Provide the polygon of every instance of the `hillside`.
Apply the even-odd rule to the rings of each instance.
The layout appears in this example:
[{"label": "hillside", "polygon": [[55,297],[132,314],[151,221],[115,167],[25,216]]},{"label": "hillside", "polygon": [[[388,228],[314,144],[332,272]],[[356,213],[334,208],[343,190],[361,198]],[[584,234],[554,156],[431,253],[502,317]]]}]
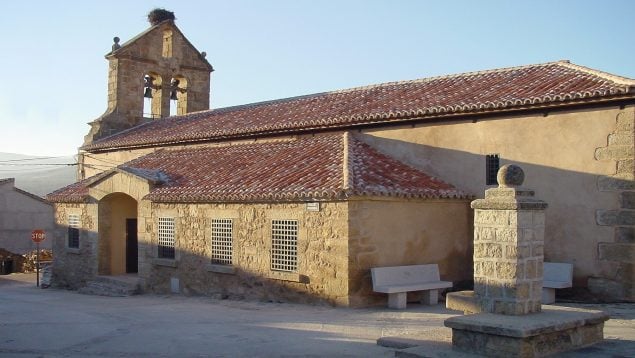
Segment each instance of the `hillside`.
[{"label": "hillside", "polygon": [[15,186],[21,189],[36,195],[43,196],[59,188],[67,185],[76,181],[76,174],[77,166],[72,164],[77,162],[75,156],[50,157],[42,157],[0,152],[0,178],[15,178]]}]

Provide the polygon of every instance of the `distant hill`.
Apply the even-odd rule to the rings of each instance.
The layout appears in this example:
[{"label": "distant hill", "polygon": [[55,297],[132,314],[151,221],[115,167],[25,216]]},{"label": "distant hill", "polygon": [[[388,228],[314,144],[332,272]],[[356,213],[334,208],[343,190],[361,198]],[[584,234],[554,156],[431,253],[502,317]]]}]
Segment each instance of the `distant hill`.
[{"label": "distant hill", "polygon": [[51,192],[59,188],[63,187],[76,181],[76,156],[46,157],[42,157],[0,152],[0,179],[5,178],[15,178],[15,186],[18,188],[42,197]]}]

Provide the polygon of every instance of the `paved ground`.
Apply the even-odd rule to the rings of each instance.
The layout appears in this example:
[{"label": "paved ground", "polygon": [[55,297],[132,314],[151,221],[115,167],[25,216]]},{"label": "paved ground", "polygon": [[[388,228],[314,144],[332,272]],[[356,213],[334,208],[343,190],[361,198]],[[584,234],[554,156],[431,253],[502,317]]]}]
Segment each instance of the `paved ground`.
[{"label": "paved ground", "polygon": [[[13,274],[0,277],[0,357],[262,357],[393,357],[396,349],[377,346],[376,341],[379,337],[395,336],[408,337],[446,346],[452,333],[442,325],[444,320],[459,313],[445,309],[442,305],[430,306],[410,305],[406,311],[394,311],[381,308],[371,309],[347,309],[299,305],[220,300],[175,296],[146,295],[118,298],[79,295],[71,291],[35,288],[34,275]],[[611,354],[624,357],[623,352],[635,352],[628,347],[635,349],[635,305],[612,305],[604,307],[615,317],[609,321],[605,330],[609,343],[618,345]]]}]

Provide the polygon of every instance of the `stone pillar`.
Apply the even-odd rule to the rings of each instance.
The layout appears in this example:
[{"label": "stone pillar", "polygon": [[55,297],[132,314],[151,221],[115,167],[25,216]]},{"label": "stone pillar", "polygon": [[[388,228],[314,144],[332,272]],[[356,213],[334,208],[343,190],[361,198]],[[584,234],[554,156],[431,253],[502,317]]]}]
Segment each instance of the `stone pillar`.
[{"label": "stone pillar", "polygon": [[520,187],[524,180],[524,173],[520,167],[513,165],[505,165],[499,171],[497,176],[499,187],[486,190],[485,198],[473,201],[470,206],[475,210],[474,218],[474,291],[476,300],[482,312],[512,315],[520,315],[541,312],[541,299],[543,268],[544,227],[546,202],[534,199],[534,191]]}]

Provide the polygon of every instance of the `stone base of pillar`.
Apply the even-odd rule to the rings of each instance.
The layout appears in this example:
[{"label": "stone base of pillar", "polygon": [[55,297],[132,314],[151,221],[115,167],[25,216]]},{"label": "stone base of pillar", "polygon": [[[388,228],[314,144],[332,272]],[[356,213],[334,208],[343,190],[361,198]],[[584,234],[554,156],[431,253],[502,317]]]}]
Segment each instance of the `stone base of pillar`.
[{"label": "stone base of pillar", "polygon": [[453,310],[461,311],[465,314],[470,314],[481,313],[481,310],[478,304],[474,295],[474,291],[458,291],[456,292],[450,292],[446,294],[446,308]]},{"label": "stone base of pillar", "polygon": [[523,316],[503,315],[484,313],[450,318],[445,321],[445,326],[452,329],[452,344],[454,350],[484,355],[490,357],[532,357],[548,355],[575,349],[601,342],[603,338],[603,331],[604,323],[609,317],[606,312],[554,306],[542,306],[542,312]]}]

